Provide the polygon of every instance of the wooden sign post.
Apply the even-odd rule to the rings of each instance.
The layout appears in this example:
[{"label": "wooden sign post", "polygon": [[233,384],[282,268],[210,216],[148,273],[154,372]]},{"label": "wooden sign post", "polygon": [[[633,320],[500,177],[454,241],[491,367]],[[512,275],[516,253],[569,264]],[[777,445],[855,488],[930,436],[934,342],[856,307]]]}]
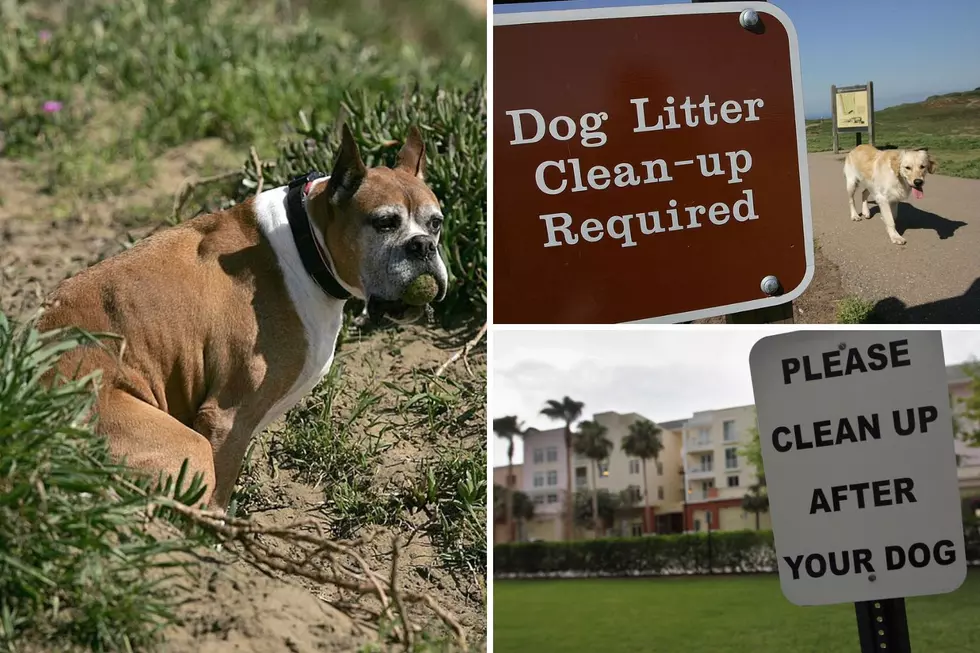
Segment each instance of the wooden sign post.
[{"label": "wooden sign post", "polygon": [[874,128],[874,104],[873,81],[863,85],[842,87],[832,86],[831,91],[833,150],[836,155],[840,151],[839,136],[843,133],[854,133],[856,137],[856,146],[862,144],[862,134],[868,133],[868,141],[871,145],[875,145]]}]

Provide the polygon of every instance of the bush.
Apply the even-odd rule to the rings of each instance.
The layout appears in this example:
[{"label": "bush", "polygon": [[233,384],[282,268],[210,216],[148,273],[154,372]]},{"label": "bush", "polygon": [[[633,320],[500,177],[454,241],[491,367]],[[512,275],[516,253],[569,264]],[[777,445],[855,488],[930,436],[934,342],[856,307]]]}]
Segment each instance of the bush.
[{"label": "bush", "polygon": [[494,549],[494,573],[507,575],[545,575],[563,573],[594,575],[618,575],[684,573],[706,573],[710,570],[739,573],[774,569],[776,561],[771,531],[748,531],[716,532],[711,534],[709,556],[708,537],[704,534],[687,534],[556,542],[510,543],[497,545]]},{"label": "bush", "polygon": [[25,640],[75,645],[96,650],[130,650],[148,644],[173,617],[172,606],[162,586],[169,563],[160,555],[189,546],[191,540],[162,543],[139,527],[149,511],[147,494],[121,467],[111,464],[105,440],[97,437],[84,425],[94,403],[95,374],[51,387],[40,381],[64,351],[91,343],[88,336],[55,331],[41,335],[29,328],[17,328],[0,312],[0,550],[0,649],[12,648],[14,642]]},{"label": "bush", "polygon": [[[444,257],[450,272],[450,283],[446,299],[433,307],[445,324],[475,318],[482,322],[486,320],[486,209],[487,131],[485,82],[481,81],[468,88],[417,90],[403,97],[374,99],[366,92],[346,95],[342,107],[367,166],[393,165],[410,126],[419,125],[426,145],[428,162],[426,180],[440,201],[446,220],[441,240]],[[275,167],[263,169],[263,187],[283,185],[293,178],[313,170],[330,173],[340,138],[339,123],[318,123],[315,114],[308,119],[302,113],[296,129],[303,138],[280,147]],[[255,191],[258,175],[254,162],[248,161],[242,191],[236,199],[240,201]]]}]

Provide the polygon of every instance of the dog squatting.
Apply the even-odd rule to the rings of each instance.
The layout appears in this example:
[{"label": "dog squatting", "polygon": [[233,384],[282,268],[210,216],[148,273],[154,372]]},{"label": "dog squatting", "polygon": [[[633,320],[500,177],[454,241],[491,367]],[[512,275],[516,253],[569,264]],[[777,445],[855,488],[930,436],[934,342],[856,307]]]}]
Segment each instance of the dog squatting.
[{"label": "dog squatting", "polygon": [[607,235],[613,239],[621,241],[621,247],[635,247],[638,243],[633,236],[647,236],[661,233],[700,228],[707,225],[722,226],[733,220],[742,223],[758,219],[759,215],[755,212],[753,190],[747,189],[742,192],[743,197],[730,206],[722,201],[709,205],[694,205],[678,209],[676,200],[669,200],[669,208],[662,212],[658,210],[610,216],[605,222],[596,218],[588,218],[577,224],[571,215],[565,212],[539,215],[545,225],[547,237],[544,247],[556,247],[564,245],[576,245],[582,240],[593,243],[602,241]]}]

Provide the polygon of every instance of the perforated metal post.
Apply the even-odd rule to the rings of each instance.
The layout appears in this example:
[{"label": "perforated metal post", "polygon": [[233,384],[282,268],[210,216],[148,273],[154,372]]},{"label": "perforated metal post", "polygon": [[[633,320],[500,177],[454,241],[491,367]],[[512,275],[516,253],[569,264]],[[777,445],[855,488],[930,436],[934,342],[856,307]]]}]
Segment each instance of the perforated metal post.
[{"label": "perforated metal post", "polygon": [[855,604],[861,653],[911,653],[911,650],[904,597],[877,601],[856,602]]}]

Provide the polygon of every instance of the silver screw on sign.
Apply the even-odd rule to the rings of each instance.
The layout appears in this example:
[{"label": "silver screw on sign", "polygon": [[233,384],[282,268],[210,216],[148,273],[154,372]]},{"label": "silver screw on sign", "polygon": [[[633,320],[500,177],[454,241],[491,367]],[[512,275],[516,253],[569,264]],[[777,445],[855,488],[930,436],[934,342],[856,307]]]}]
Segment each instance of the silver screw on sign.
[{"label": "silver screw on sign", "polygon": [[778,279],[773,275],[768,275],[762,279],[761,285],[761,289],[767,296],[774,296],[780,293],[780,284]]},{"label": "silver screw on sign", "polygon": [[750,9],[742,11],[739,17],[739,22],[742,27],[746,29],[753,28],[759,24],[759,16],[757,12]]}]

